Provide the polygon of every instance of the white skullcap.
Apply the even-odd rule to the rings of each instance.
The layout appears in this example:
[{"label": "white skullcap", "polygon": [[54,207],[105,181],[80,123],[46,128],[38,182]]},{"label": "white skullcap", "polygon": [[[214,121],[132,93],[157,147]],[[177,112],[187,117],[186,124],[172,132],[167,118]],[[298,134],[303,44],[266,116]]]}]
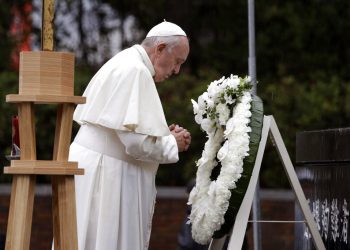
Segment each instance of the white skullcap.
[{"label": "white skullcap", "polygon": [[155,26],[150,30],[146,36],[147,37],[166,36],[187,36],[185,32],[177,25],[173,23],[169,22],[168,22],[164,20],[163,22]]}]

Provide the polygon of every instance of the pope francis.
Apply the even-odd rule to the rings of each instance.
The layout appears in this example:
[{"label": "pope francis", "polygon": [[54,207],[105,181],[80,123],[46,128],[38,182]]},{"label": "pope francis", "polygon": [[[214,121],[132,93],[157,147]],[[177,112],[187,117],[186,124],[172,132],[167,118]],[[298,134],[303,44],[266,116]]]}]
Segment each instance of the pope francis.
[{"label": "pope francis", "polygon": [[189,54],[189,44],[185,32],[175,24],[164,21],[151,29],[141,45],[135,45],[118,53],[101,67],[89,83],[83,95],[87,97],[87,103],[77,106],[73,117],[81,126],[77,135],[70,148],[69,160],[78,162],[80,167],[85,169],[85,175],[76,177],[76,198],[79,250],[139,250],[148,249],[156,193],[155,182],[155,176],[159,164],[178,162],[178,153],[187,150],[191,139],[189,132],[177,125],[172,125],[168,128],[159,96],[156,89],[155,82],[160,82],[177,73]]}]

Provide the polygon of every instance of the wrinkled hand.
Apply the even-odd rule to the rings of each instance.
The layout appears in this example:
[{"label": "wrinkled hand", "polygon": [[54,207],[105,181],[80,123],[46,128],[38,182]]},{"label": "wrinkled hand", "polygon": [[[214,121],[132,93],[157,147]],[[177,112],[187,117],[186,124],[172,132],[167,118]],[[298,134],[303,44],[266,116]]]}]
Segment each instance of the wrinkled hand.
[{"label": "wrinkled hand", "polygon": [[187,130],[180,126],[176,124],[173,124],[169,126],[170,131],[175,138],[178,146],[179,152],[187,151],[191,142],[191,136],[189,132]]}]

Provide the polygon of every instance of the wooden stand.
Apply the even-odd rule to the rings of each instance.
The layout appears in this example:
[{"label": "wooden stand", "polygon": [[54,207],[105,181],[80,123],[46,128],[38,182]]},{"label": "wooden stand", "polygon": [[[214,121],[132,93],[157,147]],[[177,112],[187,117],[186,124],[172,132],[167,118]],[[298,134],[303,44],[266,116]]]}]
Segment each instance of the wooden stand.
[{"label": "wooden stand", "polygon": [[[19,95],[7,95],[6,101],[18,105],[21,156],[20,160],[11,161],[11,166],[3,168],[5,174],[14,174],[12,186],[6,242],[6,250],[15,249],[21,250],[30,248],[30,240],[36,175],[52,175],[53,221],[54,245],[56,250],[60,249],[69,250],[77,249],[77,233],[74,176],[84,174],[83,169],[77,169],[77,162],[68,162],[69,145],[71,140],[72,118],[75,104],[85,103],[85,97],[68,95],[74,91],[70,86],[67,93],[67,78],[57,77],[67,67],[61,63],[60,58],[61,54],[57,52],[44,52],[57,57],[57,66],[45,66],[45,53],[38,52],[44,61],[38,62],[39,66],[35,68],[32,60],[27,68],[25,62],[20,72],[20,85],[22,84]],[[58,104],[53,157],[52,161],[37,161],[36,150],[34,104]],[[45,75],[45,77],[32,81],[33,76]],[[47,74],[52,68],[56,69],[56,74]],[[68,80],[69,84],[73,84],[74,74]],[[53,88],[47,88],[52,83]],[[74,60],[72,69],[74,72]],[[36,72],[31,72],[32,68]]]}]

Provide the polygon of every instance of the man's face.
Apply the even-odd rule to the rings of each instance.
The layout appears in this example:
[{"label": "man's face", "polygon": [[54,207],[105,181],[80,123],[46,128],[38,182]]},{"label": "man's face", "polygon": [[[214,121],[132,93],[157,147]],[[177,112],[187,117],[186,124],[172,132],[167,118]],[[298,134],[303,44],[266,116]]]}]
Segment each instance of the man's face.
[{"label": "man's face", "polygon": [[159,82],[163,81],[171,76],[171,75],[179,73],[181,66],[186,60],[189,53],[189,48],[188,41],[186,37],[181,37],[180,42],[174,47],[169,50],[169,45],[163,44],[159,44],[156,48],[157,52],[156,53],[156,58],[154,62],[155,75],[154,78],[155,82]]}]

